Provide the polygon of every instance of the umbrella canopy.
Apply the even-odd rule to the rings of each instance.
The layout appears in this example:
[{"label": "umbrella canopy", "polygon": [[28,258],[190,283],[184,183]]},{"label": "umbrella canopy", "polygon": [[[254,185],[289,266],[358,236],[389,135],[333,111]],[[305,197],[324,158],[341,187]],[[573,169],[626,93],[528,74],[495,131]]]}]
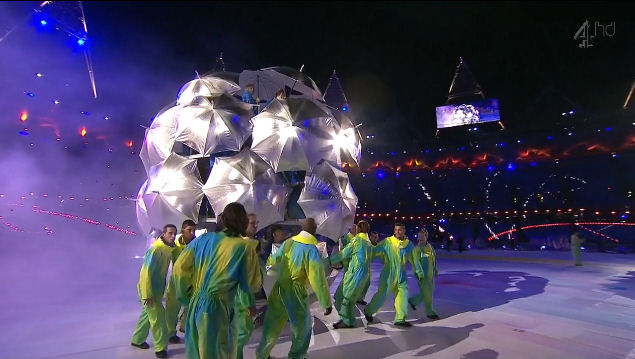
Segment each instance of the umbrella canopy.
[{"label": "umbrella canopy", "polygon": [[289,67],[271,67],[254,71],[246,70],[241,73],[239,79],[240,87],[244,89],[248,84],[254,84],[254,96],[263,99],[273,99],[277,90],[284,89],[287,93],[287,97],[303,97],[318,100],[323,100],[323,96],[314,81],[307,75],[299,71]]},{"label": "umbrella canopy", "polygon": [[358,131],[353,124],[350,118],[338,111],[334,110],[332,112],[337,119],[339,125],[334,135],[331,140],[333,147],[333,156],[331,160],[340,165],[344,163],[348,163],[352,166],[359,166],[359,162],[361,158],[361,139]]},{"label": "umbrella canopy", "polygon": [[198,152],[207,156],[217,152],[232,151],[239,151],[244,143],[251,134],[252,126],[250,119],[252,114],[251,106],[240,101],[228,94],[224,93],[209,100],[204,97],[196,97],[189,105],[181,107],[178,113],[178,125],[176,133],[176,140],[184,143]]},{"label": "umbrella canopy", "polygon": [[161,163],[170,155],[176,138],[177,120],[178,106],[170,106],[160,112],[155,117],[150,126],[146,131],[142,148],[139,155],[145,167],[146,173],[149,173],[151,167]]},{"label": "umbrella canopy", "polygon": [[235,156],[229,157],[217,157],[206,184],[203,186],[203,190],[216,214],[221,213],[226,205],[232,202],[238,202],[244,205],[247,212],[257,214],[260,229],[284,219],[288,200],[291,189],[286,187],[279,174],[275,173],[272,168],[257,155],[247,148]]},{"label": "umbrella canopy", "polygon": [[314,100],[295,98],[284,100],[274,100],[259,114],[253,118],[252,150],[272,166],[276,172],[289,171],[307,171],[317,164],[320,160],[331,157],[333,148],[332,139],[335,135],[339,125],[329,110],[325,106]]},{"label": "umbrella canopy", "polygon": [[233,94],[240,91],[240,87],[233,81],[223,78],[212,76],[205,76],[201,78],[195,79],[182,86],[177,95],[177,104],[181,104],[184,105],[192,103],[196,97],[200,96],[210,98],[226,93]]},{"label": "umbrella canopy", "polygon": [[314,168],[312,174],[308,176],[305,181],[305,186],[298,200],[298,202],[307,217],[314,218],[318,225],[317,229],[317,233],[328,237],[335,240],[345,234],[352,225],[354,221],[358,199],[353,190],[347,174],[332,165],[326,161],[323,161]]},{"label": "umbrella canopy", "polygon": [[198,169],[196,165],[196,160],[191,160],[176,154],[171,154],[164,162],[151,168],[148,179],[141,188],[137,197],[136,209],[139,225],[144,233],[149,233],[152,228],[161,228],[166,224],[170,223],[179,227],[182,221],[186,219],[197,220],[199,211],[203,198],[202,183]]}]

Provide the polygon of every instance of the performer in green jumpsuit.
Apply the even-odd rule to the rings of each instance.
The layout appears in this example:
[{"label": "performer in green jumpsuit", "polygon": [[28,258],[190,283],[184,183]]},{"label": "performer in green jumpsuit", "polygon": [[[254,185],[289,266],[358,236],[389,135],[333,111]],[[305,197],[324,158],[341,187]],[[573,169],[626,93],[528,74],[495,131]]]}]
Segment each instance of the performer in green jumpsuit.
[{"label": "performer in green jumpsuit", "polygon": [[[177,298],[174,283],[174,278],[171,274],[166,291],[166,316],[168,331],[169,343],[175,344],[180,343],[180,339],[177,335],[177,324],[179,321],[179,313],[182,307]],[[176,237],[175,242],[175,247],[172,253],[172,262],[173,268],[179,256],[188,244],[193,240],[195,235],[196,223],[193,221],[188,219],[182,223],[181,234]],[[183,307],[184,314],[181,315],[180,326],[182,333],[185,329],[185,322],[187,311],[187,307]]]},{"label": "performer in green jumpsuit", "polygon": [[414,255],[417,261],[419,261],[424,271],[424,275],[423,278],[418,280],[418,284],[420,291],[418,295],[411,297],[408,301],[413,310],[416,310],[416,305],[424,301],[427,317],[431,319],[439,319],[439,317],[433,308],[434,281],[438,275],[438,271],[436,261],[436,254],[434,249],[427,240],[428,238],[428,232],[423,228],[418,234],[418,244],[414,250]]},{"label": "performer in green jumpsuit", "polygon": [[368,322],[373,322],[373,316],[382,306],[390,292],[394,292],[394,301],[396,313],[394,323],[396,326],[405,327],[413,326],[410,323],[405,321],[407,314],[408,285],[405,267],[406,261],[410,262],[417,278],[422,278],[423,272],[419,262],[414,259],[414,246],[405,236],[405,225],[401,223],[396,223],[394,229],[394,236],[388,237],[373,249],[374,257],[381,257],[384,261],[384,266],[381,272],[378,291],[373,297],[371,301],[365,309],[364,313]]},{"label": "performer in green jumpsuit", "polygon": [[187,358],[192,359],[227,359],[236,357],[236,347],[235,332],[231,322],[234,315],[234,301],[237,287],[249,294],[260,289],[262,278],[255,250],[243,240],[247,226],[247,215],[243,206],[237,203],[230,203],[225,207],[223,214],[224,232],[204,234],[188,245],[179,257],[174,267],[175,284],[179,301],[189,306],[185,336]]},{"label": "performer in green jumpsuit", "polygon": [[[233,322],[236,331],[237,347],[237,352],[236,359],[243,359],[243,350],[244,346],[249,340],[254,329],[254,325],[253,318],[256,314],[255,299],[254,293],[249,293],[245,292],[239,288],[235,298],[235,316]],[[249,214],[248,217],[247,237],[244,238],[246,244],[254,249],[257,253],[261,243],[253,237],[257,231],[258,222],[256,214]],[[262,267],[259,266],[261,278],[262,282]]]},{"label": "performer in green jumpsuit", "polygon": [[[340,238],[339,245],[339,251],[342,251],[355,237],[357,233],[357,227],[354,223],[348,232]],[[343,289],[344,283],[343,276],[342,274],[342,279],[339,284],[337,288],[335,293],[334,298],[341,297],[343,294]],[[342,271],[340,272],[346,273],[346,271],[348,266],[348,262],[349,261],[345,260],[341,262],[342,264],[342,268],[336,268]]]},{"label": "performer in green jumpsuit", "polygon": [[582,266],[581,253],[581,247],[585,240],[584,238],[580,236],[579,230],[574,226],[572,232],[571,237],[571,241],[570,246],[573,258],[574,258],[574,264],[577,266]]},{"label": "performer in green jumpsuit", "polygon": [[172,256],[176,231],[176,226],[169,224],[164,226],[162,234],[150,247],[145,253],[137,287],[139,297],[143,305],[143,310],[140,316],[130,344],[143,350],[150,347],[145,341],[150,330],[154,339],[155,355],[159,358],[167,358],[168,329],[166,321],[165,312],[162,302],[166,286],[166,278],[168,269]]},{"label": "performer in green jumpsuit", "polygon": [[348,268],[342,280],[343,291],[336,293],[336,298],[335,306],[341,318],[339,322],[333,324],[335,329],[346,328],[353,328],[355,323],[354,306],[364,291],[367,287],[370,280],[370,264],[373,250],[372,245],[368,237],[370,226],[366,221],[360,221],[357,225],[357,234],[347,245],[343,250],[336,254],[331,259],[331,263],[339,263],[345,260],[348,261]]},{"label": "performer in green jumpsuit", "polygon": [[321,256],[316,246],[317,241],[314,235],[317,228],[315,221],[311,218],[307,218],[304,222],[300,233],[284,242],[283,246],[277,251],[271,263],[277,266],[278,277],[268,298],[268,306],[264,321],[262,337],[255,356],[260,359],[267,359],[287,320],[289,320],[292,336],[292,343],[287,358],[296,359],[305,358],[311,338],[311,318],[307,302],[307,281],[311,285],[321,306],[326,309],[325,315],[329,315],[332,309],[328,286]]}]

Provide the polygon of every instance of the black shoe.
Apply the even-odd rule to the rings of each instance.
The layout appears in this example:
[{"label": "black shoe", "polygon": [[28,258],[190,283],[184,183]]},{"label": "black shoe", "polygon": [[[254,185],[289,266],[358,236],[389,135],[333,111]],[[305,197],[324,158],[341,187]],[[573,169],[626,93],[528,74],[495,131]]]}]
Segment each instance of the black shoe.
[{"label": "black shoe", "polygon": [[427,318],[435,320],[441,319],[440,318],[437,314],[433,314],[431,315],[427,315]]},{"label": "black shoe", "polygon": [[345,323],[341,320],[333,324],[333,328],[336,329],[342,329],[352,328],[356,327],[353,325],[349,325]]},{"label": "black shoe", "polygon": [[366,301],[362,300],[359,300],[355,303],[366,306],[368,303]]},{"label": "black shoe", "polygon": [[416,311],[416,307],[412,302],[408,301],[408,303],[412,309]]},{"label": "black shoe", "polygon": [[173,344],[177,344],[181,342],[181,338],[176,335],[173,336],[169,338],[169,343]]},{"label": "black shoe", "polygon": [[374,322],[373,321],[373,316],[371,315],[366,314],[366,312],[364,312],[364,315],[368,323]]},{"label": "black shoe", "polygon": [[395,322],[394,325],[400,327],[407,328],[412,327],[412,324],[410,322],[402,321],[400,322]]},{"label": "black shoe", "polygon": [[145,343],[139,344],[131,343],[131,346],[138,347],[136,348],[143,349],[148,349],[149,347],[148,343],[147,342],[143,342]]},{"label": "black shoe", "polygon": [[165,358],[169,357],[167,355],[167,351],[165,350],[161,350],[163,351],[155,352],[155,356],[158,358]]}]

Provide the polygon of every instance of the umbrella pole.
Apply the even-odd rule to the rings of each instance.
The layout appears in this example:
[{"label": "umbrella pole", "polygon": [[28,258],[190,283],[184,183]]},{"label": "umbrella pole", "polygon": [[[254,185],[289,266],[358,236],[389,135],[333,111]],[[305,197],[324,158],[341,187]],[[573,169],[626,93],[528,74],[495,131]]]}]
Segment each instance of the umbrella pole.
[{"label": "umbrella pole", "polygon": [[[290,96],[294,88],[298,81],[298,79],[295,79],[293,86],[291,88],[289,95]],[[304,67],[304,64],[303,64],[300,69],[299,72],[302,72]]]}]

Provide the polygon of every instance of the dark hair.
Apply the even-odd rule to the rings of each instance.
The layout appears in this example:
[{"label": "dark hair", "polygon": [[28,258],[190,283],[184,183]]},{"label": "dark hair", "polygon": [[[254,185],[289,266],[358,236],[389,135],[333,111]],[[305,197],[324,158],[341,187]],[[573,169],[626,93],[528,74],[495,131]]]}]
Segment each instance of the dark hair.
[{"label": "dark hair", "polygon": [[221,232],[224,228],[223,218],[223,214],[221,211],[216,217],[216,226],[214,232]]},{"label": "dark hair", "polygon": [[248,221],[247,214],[243,205],[236,202],[232,202],[226,206],[222,213],[223,213],[222,217],[225,228],[225,233],[231,237],[242,236],[246,236],[246,230],[248,225]]},{"label": "dark hair", "polygon": [[302,230],[307,232],[313,235],[315,235],[317,229],[317,225],[314,219],[312,218],[306,218],[303,223],[302,226]]},{"label": "dark hair", "polygon": [[177,227],[175,225],[171,224],[166,224],[163,228],[163,233],[165,233],[166,232],[168,228],[174,228],[175,232],[177,229]]},{"label": "dark hair", "polygon": [[273,225],[271,228],[271,234],[274,235],[272,234],[279,230],[283,230],[283,227],[279,225]]},{"label": "dark hair", "polygon": [[358,231],[362,233],[369,233],[370,227],[369,223],[368,222],[364,220],[360,220],[357,224]]},{"label": "dark hair", "polygon": [[286,96],[284,89],[280,89],[277,91],[276,92],[274,97],[278,97],[280,95],[285,94]]},{"label": "dark hair", "polygon": [[394,225],[394,227],[404,227],[405,229],[405,224],[402,222],[396,222]]},{"label": "dark hair", "polygon": [[188,219],[184,221],[183,220],[181,228],[184,229],[189,226],[193,226],[196,227],[196,223],[193,221],[189,219]]},{"label": "dark hair", "polygon": [[250,83],[246,85],[245,88],[246,88],[250,87],[255,88],[254,84],[252,83]]}]

